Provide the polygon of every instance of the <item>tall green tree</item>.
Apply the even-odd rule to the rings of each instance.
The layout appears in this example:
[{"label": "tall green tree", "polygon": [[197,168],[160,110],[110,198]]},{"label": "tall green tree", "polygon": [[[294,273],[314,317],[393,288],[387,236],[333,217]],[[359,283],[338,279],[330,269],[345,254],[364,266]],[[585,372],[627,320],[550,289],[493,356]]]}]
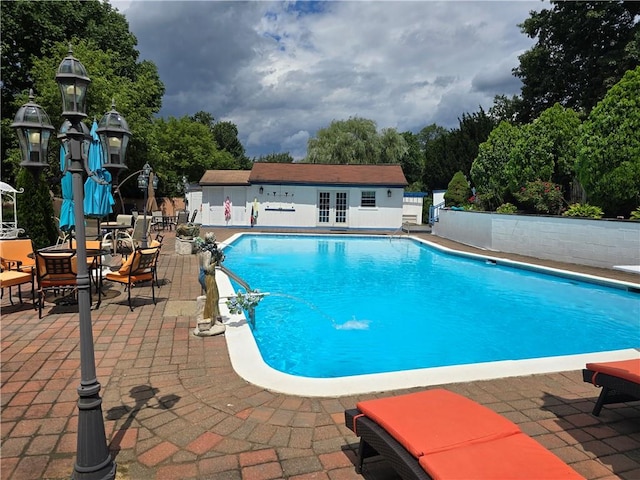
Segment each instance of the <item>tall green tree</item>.
[{"label": "tall green tree", "polygon": [[238,137],[238,131],[237,127],[234,123],[226,121],[215,123],[212,130],[213,136],[220,150],[228,151],[237,161],[237,168],[244,168],[248,160],[246,156],[244,147]]},{"label": "tall green tree", "polygon": [[[41,1],[18,0],[0,2],[0,13],[2,20],[2,28],[0,56],[0,69],[2,82],[0,82],[2,131],[2,176],[5,181],[13,182],[16,173],[11,162],[5,162],[9,151],[16,146],[15,134],[11,133],[10,125],[17,110],[24,101],[30,88],[34,88],[38,97],[42,94],[37,84],[39,80],[33,73],[34,63],[44,58],[51,58],[56,67],[46,74],[53,77],[57,67],[64,55],[60,56],[59,43],[77,45],[81,39],[91,40],[93,49],[111,53],[112,61],[110,65],[116,76],[134,80],[139,74],[138,59],[139,53],[135,48],[137,41],[134,35],[130,33],[126,18],[111,7],[110,3],[94,0]],[[55,125],[59,118],[53,111],[48,111]],[[89,76],[96,74],[89,70]]]},{"label": "tall green tree", "polygon": [[579,141],[581,120],[575,111],[562,107],[559,103],[546,110],[534,121],[521,127],[521,136],[511,152],[509,161],[505,167],[511,192],[518,190],[528,182],[539,180],[546,182],[553,182],[560,185],[565,194],[569,191],[575,176],[574,168],[577,152],[577,145]]},{"label": "tall green tree", "polygon": [[630,212],[640,205],[640,127],[640,66],[626,73],[620,82],[610,89],[606,96],[593,110],[583,125],[580,145],[576,166],[576,170],[581,183],[586,191],[590,202],[603,208],[606,214],[612,216],[622,215],[629,216]]},{"label": "tall green tree", "polygon": [[211,169],[237,169],[236,159],[228,152],[218,148],[210,128],[206,125],[188,116],[184,116],[180,118],[170,117],[166,119],[159,118],[154,124],[154,136],[156,140],[155,160],[154,169],[159,172],[161,181],[166,182],[167,188],[166,195],[176,195],[183,175],[191,181],[199,181],[206,170]]},{"label": "tall green tree", "polygon": [[448,131],[444,131],[433,126],[423,130],[424,135],[430,134],[433,138],[425,143],[425,165],[423,177],[423,181],[428,190],[439,189],[445,189],[455,173],[460,170],[467,178],[474,160],[477,156],[479,145],[485,141],[495,126],[495,120],[488,115],[481,107],[478,112],[472,114],[464,113],[459,122],[459,127]]},{"label": "tall green tree", "polygon": [[408,131],[401,134],[406,142],[407,150],[400,160],[401,165],[406,178],[409,185],[407,189],[411,191],[423,191],[423,186],[421,180],[424,162],[419,137]]},{"label": "tall green tree", "polygon": [[316,137],[309,139],[306,162],[313,163],[338,164],[365,164],[398,163],[407,150],[406,143],[403,137],[393,129],[388,129],[378,134],[376,124],[373,120],[355,117],[342,121],[332,121],[329,127],[318,130]]},{"label": "tall green tree", "polygon": [[488,114],[498,125],[502,121],[507,121],[513,124],[518,124],[518,113],[521,108],[521,98],[516,95],[509,97],[502,95],[496,95],[494,98],[494,103],[490,108]]},{"label": "tall green tree", "polygon": [[203,124],[209,128],[217,144],[219,150],[224,150],[231,154],[236,160],[235,169],[251,169],[251,160],[246,156],[244,147],[238,137],[238,130],[236,125],[231,122],[216,122],[212,114],[208,112],[200,111],[190,117],[194,121]]},{"label": "tall green tree", "polygon": [[504,120],[493,130],[486,141],[480,145],[477,157],[472,165],[470,174],[472,182],[476,189],[476,202],[486,209],[493,210],[510,199],[509,180],[506,167],[512,158],[512,153],[522,136],[522,131],[520,127],[515,126]]},{"label": "tall green tree", "polygon": [[520,63],[513,73],[522,80],[522,102],[519,114],[523,123],[529,122],[556,103],[586,114],[603,98],[609,88],[623,77],[626,71],[634,68],[640,64],[638,53],[638,39],[640,3],[616,0],[612,1],[585,1],[579,2],[551,1],[552,8],[534,12],[520,26],[522,32],[531,38],[537,38],[536,45],[519,57]]},{"label": "tall green tree", "polygon": [[426,191],[431,191],[446,188],[448,182],[451,177],[450,172],[446,167],[446,139],[450,131],[436,124],[432,124],[423,128],[417,135],[422,150],[423,160],[422,183]]},{"label": "tall green tree", "polygon": [[[84,64],[92,81],[88,91],[88,125],[94,116],[98,119],[111,108],[111,99],[115,98],[117,109],[127,120],[134,136],[128,150],[129,164],[135,168],[149,159],[153,141],[148,138],[153,115],[159,111],[164,88],[159,79],[156,66],[150,62],[139,63],[135,37],[129,32],[127,20],[107,3],[96,0],[78,1],[36,2],[18,1],[0,3],[0,13],[2,17],[1,81],[2,107],[1,115],[2,133],[2,179],[17,186],[28,188],[23,182],[27,181],[18,166],[20,158],[16,135],[10,127],[17,109],[27,101],[28,89],[33,88],[36,94],[36,101],[44,107],[56,128],[62,124],[60,94],[55,81],[56,69],[67,53],[69,44],[73,46],[74,55]],[[46,195],[20,214],[27,234],[34,237],[42,228],[42,222],[46,222],[45,230],[50,231],[56,228],[48,211],[51,199]],[[49,163],[53,167],[44,172],[45,183],[56,191],[59,187],[59,144],[55,138],[51,139]]]}]

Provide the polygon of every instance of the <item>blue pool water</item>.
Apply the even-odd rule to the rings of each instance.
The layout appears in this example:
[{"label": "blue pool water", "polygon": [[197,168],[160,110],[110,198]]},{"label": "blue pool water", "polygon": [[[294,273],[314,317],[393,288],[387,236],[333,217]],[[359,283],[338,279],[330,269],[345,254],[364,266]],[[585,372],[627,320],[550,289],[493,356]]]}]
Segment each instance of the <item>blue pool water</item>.
[{"label": "blue pool water", "polygon": [[374,237],[265,235],[244,235],[225,249],[225,266],[247,281],[252,288],[269,293],[257,307],[253,333],[264,361],[275,369],[298,376],[325,378],[504,360],[515,360],[616,350],[640,347],[640,295],[625,289],[611,288],[494,264],[486,261],[449,254],[410,239]]}]

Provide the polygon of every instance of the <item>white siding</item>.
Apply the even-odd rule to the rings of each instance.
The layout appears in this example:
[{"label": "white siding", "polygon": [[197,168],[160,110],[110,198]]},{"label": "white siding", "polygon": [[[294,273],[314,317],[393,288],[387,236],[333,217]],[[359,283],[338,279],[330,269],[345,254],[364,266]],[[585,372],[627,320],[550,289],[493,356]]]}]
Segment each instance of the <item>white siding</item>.
[{"label": "white siding", "polygon": [[[246,187],[203,186],[203,226],[250,226],[250,218],[253,202],[256,198],[259,205],[257,227],[335,228],[374,229],[399,229],[402,224],[403,188],[391,188],[392,195],[388,197],[388,188],[372,187],[357,187],[281,185],[254,185]],[[347,192],[347,208],[346,223],[318,223],[318,196],[320,191],[332,192],[332,200],[337,192]],[[376,207],[360,207],[362,190],[376,191]],[[227,224],[224,218],[224,200],[228,194],[233,202],[233,212],[231,221]]]}]

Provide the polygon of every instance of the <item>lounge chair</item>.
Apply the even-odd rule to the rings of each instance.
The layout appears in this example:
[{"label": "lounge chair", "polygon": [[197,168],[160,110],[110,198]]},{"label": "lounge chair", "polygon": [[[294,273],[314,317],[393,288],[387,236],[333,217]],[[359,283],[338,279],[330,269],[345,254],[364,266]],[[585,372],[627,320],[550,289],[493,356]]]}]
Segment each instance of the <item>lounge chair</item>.
[{"label": "lounge chair", "polygon": [[522,431],[514,422],[467,398],[443,389],[434,389],[410,394],[359,402],[357,408],[344,411],[346,426],[360,437],[357,472],[361,472],[364,459],[377,454],[383,456],[403,479],[467,478],[477,480],[492,480],[500,478],[571,479],[583,478],[556,456]]},{"label": "lounge chair", "polygon": [[618,403],[637,400],[640,400],[640,358],[628,360],[599,363],[587,363],[585,369],[583,369],[583,380],[596,386],[601,386],[602,390],[592,412],[593,415],[598,416],[604,404]]}]

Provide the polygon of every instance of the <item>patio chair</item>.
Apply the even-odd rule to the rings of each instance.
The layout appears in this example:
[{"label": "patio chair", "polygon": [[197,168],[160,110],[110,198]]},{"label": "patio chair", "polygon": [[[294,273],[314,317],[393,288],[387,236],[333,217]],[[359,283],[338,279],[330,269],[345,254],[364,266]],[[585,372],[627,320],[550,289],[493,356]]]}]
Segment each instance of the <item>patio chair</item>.
[{"label": "patio chair", "polygon": [[130,233],[124,230],[119,231],[116,240],[116,251],[126,256],[127,256],[142,244],[142,240],[146,236],[148,243],[149,236],[151,229],[151,217],[146,217],[146,233],[145,230],[145,221],[143,217],[139,216],[136,220],[132,232]]},{"label": "patio chair", "polygon": [[443,389],[435,389],[410,394],[376,399],[357,403],[357,408],[344,411],[346,426],[360,437],[357,472],[361,472],[364,458],[379,454],[385,458],[403,479],[462,478],[472,478],[476,480],[491,480],[499,478],[574,479],[583,478],[556,456],[533,439],[521,431],[517,425],[494,411],[460,395]]},{"label": "patio chair", "polygon": [[599,416],[603,406],[607,404],[617,403],[640,400],[640,358],[635,359],[600,363],[587,363],[585,369],[583,369],[583,380],[596,386],[602,387],[601,392],[592,412],[593,416]]},{"label": "patio chair", "polygon": [[143,282],[151,282],[153,304],[156,304],[155,291],[154,285],[157,281],[156,274],[157,260],[159,253],[159,247],[154,247],[145,249],[136,249],[118,271],[107,273],[105,279],[124,285],[128,295],[128,303],[129,307],[133,312],[133,306],[131,300],[131,289]]},{"label": "patio chair", "polygon": [[66,232],[60,229],[59,224],[60,226],[60,220],[59,218],[54,216],[54,222],[55,222],[58,234],[55,245],[63,245],[69,238],[69,233],[71,232]]},{"label": "patio chair", "polygon": [[195,220],[198,212],[199,211],[194,209],[192,213],[191,217],[189,221],[190,224],[192,224],[196,221]]},{"label": "patio chair", "polygon": [[162,211],[152,211],[151,220],[150,218],[154,231],[159,231],[164,229],[164,224]]},{"label": "patio chair", "polygon": [[35,267],[34,251],[31,239],[27,238],[20,238],[16,239],[6,239],[0,240],[0,256],[5,260],[3,261],[12,263],[11,269],[26,272],[32,272]]},{"label": "patio chair", "polygon": [[38,302],[39,318],[42,318],[42,311],[46,297],[47,292],[57,292],[68,290],[77,291],[77,258],[75,250],[54,250],[52,251],[39,251],[35,252],[36,269],[36,274],[38,282]]},{"label": "patio chair", "polygon": [[177,213],[177,217],[176,224],[178,225],[187,223],[188,219],[188,212],[186,211],[180,211],[178,212]]},{"label": "patio chair", "polygon": [[36,308],[35,298],[34,277],[33,270],[27,271],[19,271],[21,270],[11,268],[15,263],[0,257],[0,289],[4,296],[4,289],[9,287],[9,299],[12,306],[14,304],[11,292],[11,288],[14,286],[18,286],[18,295],[20,303],[23,304],[21,286],[27,283],[31,283],[31,292],[34,309]]}]

